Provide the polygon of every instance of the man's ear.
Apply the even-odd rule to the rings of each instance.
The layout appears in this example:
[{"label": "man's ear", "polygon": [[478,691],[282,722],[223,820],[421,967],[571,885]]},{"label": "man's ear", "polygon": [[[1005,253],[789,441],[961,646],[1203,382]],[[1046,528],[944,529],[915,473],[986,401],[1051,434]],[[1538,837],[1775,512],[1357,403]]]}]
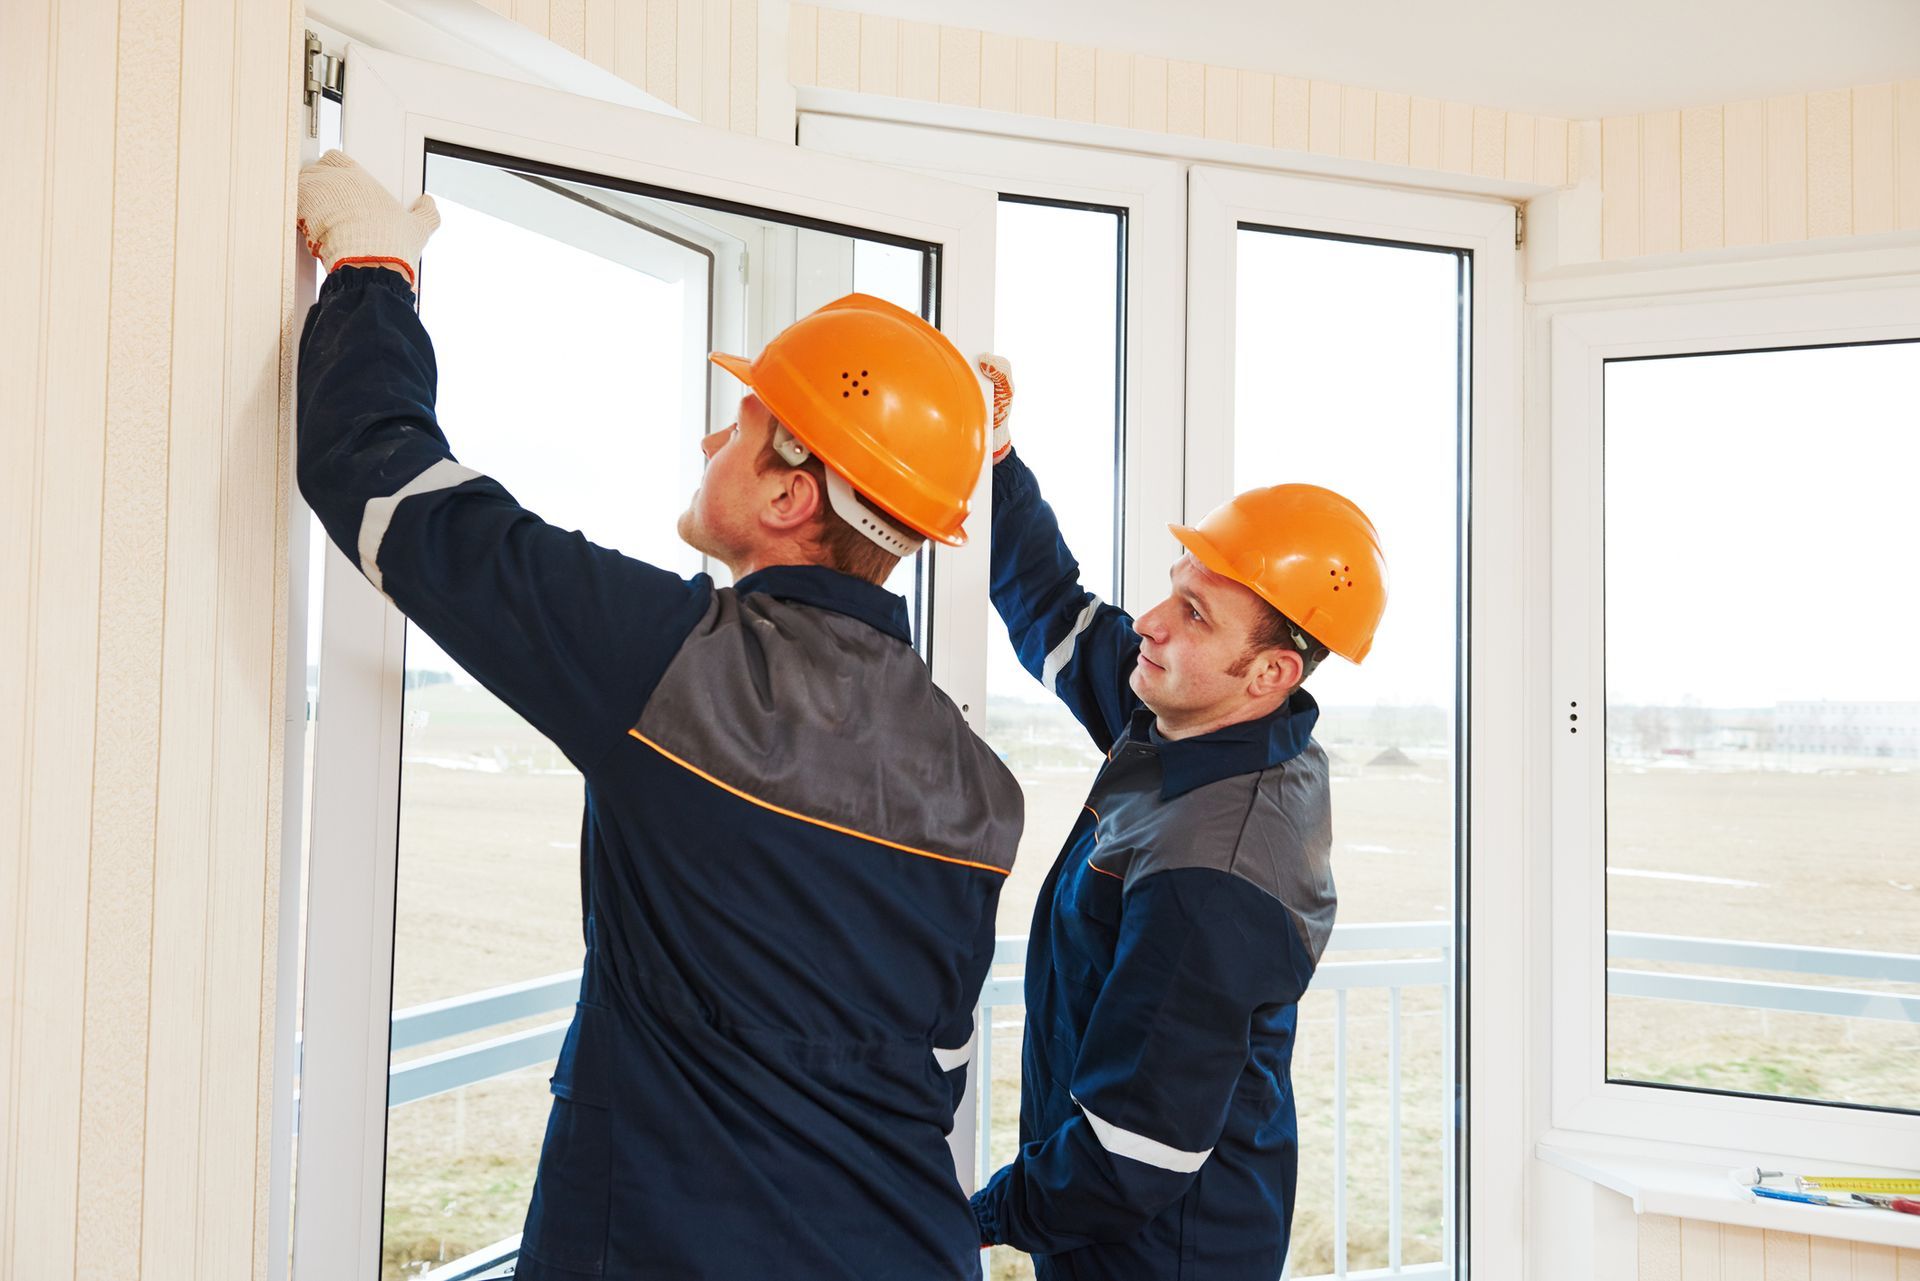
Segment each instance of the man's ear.
[{"label": "man's ear", "polygon": [[809,524],[821,509],[825,497],[820,479],[806,468],[792,467],[776,472],[781,486],[762,507],[759,520],[770,530],[781,533],[792,533]]},{"label": "man's ear", "polygon": [[1257,656],[1248,677],[1248,694],[1257,699],[1289,691],[1304,679],[1304,660],[1296,650],[1278,646],[1265,650]]}]

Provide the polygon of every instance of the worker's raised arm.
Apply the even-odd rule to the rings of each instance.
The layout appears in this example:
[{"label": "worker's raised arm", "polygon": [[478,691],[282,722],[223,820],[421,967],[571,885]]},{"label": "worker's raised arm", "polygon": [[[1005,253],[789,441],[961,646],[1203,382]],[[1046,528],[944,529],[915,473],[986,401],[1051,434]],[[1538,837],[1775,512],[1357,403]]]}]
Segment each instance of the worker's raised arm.
[{"label": "worker's raised arm", "polygon": [[980,366],[994,386],[990,596],[1023,666],[1070,709],[1104,752],[1124,730],[1132,711],[1141,705],[1128,683],[1139,652],[1139,639],[1128,614],[1101,600],[1080,583],[1078,563],[1065,543],[1052,508],[1043,500],[1034,474],[1011,448],[1007,419],[1013,395],[1008,364],[999,357],[982,356]]},{"label": "worker's raised arm", "polygon": [[713,588],[704,575],[688,581],[548,524],[518,504],[504,486],[456,461],[435,419],[437,370],[430,340],[416,315],[411,283],[415,258],[437,219],[427,198],[407,212],[358,166],[333,152],[316,188],[302,174],[301,215],[309,246],[334,269],[307,318],[300,343],[297,472],[300,489],[334,542],[373,584],[464,668],[584,767],[613,745],[636,720],[658,677],[707,607]]}]

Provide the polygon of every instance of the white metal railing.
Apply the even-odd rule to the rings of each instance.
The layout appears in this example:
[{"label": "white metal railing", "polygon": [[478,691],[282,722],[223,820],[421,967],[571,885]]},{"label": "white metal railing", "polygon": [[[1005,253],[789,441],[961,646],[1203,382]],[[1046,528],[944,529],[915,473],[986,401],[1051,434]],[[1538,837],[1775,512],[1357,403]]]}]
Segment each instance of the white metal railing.
[{"label": "white metal railing", "polygon": [[[1920,985],[1920,955],[1611,931],[1607,934],[1608,993],[1614,995],[1920,1024],[1920,996],[1876,990],[1677,973],[1622,967],[1615,961],[1674,964]],[[1389,1007],[1389,1169],[1401,1165],[1401,997],[1407,988],[1452,989],[1452,925],[1446,921],[1335,926],[1326,952],[1421,952],[1429,955],[1362,960],[1322,960],[1310,991],[1332,994],[1334,1003],[1334,1278],[1449,1276],[1452,1262],[1404,1265],[1402,1209],[1398,1178],[1389,1180],[1389,1266],[1383,1270],[1350,1273],[1347,1269],[1347,997],[1354,990],[1387,990]],[[581,972],[575,970],[394,1012],[391,1044],[397,1052],[569,1009],[577,996]],[[565,1018],[395,1064],[389,1070],[389,1106],[397,1106],[554,1060],[569,1024]],[[1028,942],[1024,936],[1002,936],[996,943],[994,969],[981,991],[977,1079],[982,1082],[976,1144],[982,1181],[992,1174],[994,1010],[1024,1005],[1022,967]],[[1453,1149],[1453,1091],[1442,1089],[1442,1152]],[[1454,1200],[1451,1177],[1443,1178],[1443,1240],[1452,1243]],[[1443,1062],[1453,1062],[1453,1018],[1443,1018]]]}]

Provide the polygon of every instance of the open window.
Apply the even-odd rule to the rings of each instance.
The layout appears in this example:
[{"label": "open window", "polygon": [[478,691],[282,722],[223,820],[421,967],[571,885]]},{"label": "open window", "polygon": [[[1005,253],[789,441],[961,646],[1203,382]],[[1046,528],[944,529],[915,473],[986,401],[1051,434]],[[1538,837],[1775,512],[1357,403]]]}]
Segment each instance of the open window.
[{"label": "open window", "polygon": [[[742,389],[705,359],[714,348],[748,355],[795,318],[852,289],[875,293],[935,321],[967,352],[992,345],[994,205],[986,193],[355,46],[344,118],[345,147],[402,198],[432,192],[444,219],[421,264],[420,307],[440,361],[440,418],[461,458],[499,477],[527,506],[604,544],[685,574],[704,568],[673,530],[701,468],[700,436],[731,421]],[[577,855],[580,779],[559,752],[468,677],[331,551],[316,654],[321,689],[313,758],[294,1243],[296,1279],[470,1271],[510,1256],[531,1187],[548,1100],[546,1077],[576,991],[581,951]],[[914,605],[917,638],[944,690],[982,727],[987,487],[981,479],[969,548],[924,551],[890,584]],[[963,1179],[972,1172],[971,1126],[956,1126],[954,1143]]]}]

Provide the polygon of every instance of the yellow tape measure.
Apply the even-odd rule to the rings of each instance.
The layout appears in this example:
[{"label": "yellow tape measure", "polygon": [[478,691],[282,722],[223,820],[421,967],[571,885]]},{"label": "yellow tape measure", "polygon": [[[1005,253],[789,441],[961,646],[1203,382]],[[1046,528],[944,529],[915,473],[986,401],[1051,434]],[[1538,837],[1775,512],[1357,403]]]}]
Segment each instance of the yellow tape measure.
[{"label": "yellow tape measure", "polygon": [[1903,1196],[1920,1195],[1920,1178],[1851,1178],[1847,1177],[1799,1176],[1795,1181],[1801,1191],[1857,1192],[1874,1194]]}]

